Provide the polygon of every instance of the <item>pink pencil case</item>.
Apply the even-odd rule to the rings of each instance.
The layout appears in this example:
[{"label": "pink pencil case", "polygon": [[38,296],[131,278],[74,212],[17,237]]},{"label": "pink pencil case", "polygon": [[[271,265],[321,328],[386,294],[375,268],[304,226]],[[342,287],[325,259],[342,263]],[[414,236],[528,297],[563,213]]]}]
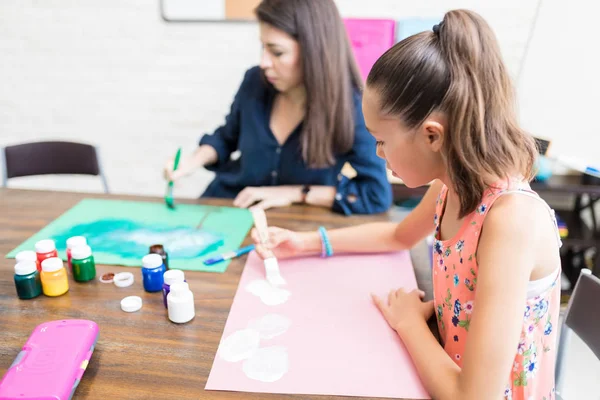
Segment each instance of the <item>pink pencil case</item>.
[{"label": "pink pencil case", "polygon": [[0,382],[0,400],[66,400],[71,399],[84,373],[93,352],[99,333],[99,327],[95,322],[87,320],[61,320],[47,322],[39,325],[34,329],[31,335]]}]

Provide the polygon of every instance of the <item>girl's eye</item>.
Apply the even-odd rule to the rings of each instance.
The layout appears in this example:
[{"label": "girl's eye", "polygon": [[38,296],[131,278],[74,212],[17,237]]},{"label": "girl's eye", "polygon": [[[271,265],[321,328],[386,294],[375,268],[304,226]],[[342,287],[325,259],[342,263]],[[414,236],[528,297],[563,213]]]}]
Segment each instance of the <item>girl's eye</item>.
[{"label": "girl's eye", "polygon": [[284,53],[279,52],[275,52],[274,51],[273,56],[278,57],[279,57]]},{"label": "girl's eye", "polygon": [[376,144],[378,146],[380,146],[384,144],[384,142],[382,141],[377,141]]}]

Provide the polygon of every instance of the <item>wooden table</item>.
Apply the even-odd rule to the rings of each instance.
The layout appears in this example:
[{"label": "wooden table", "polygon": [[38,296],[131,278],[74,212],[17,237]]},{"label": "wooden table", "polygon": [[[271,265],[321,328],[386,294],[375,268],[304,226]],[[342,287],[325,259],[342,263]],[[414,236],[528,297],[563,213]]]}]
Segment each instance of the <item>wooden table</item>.
[{"label": "wooden table", "polygon": [[[14,260],[4,258],[7,253],[80,201],[85,197],[158,201],[162,200],[127,196],[114,196],[20,190],[0,188],[0,376],[4,375],[35,326],[46,321],[71,318],[91,319],[100,325],[100,336],[93,356],[74,397],[80,399],[249,399],[311,398],[328,399],[332,396],[301,396],[205,391],[205,386],[246,258],[235,259],[224,274],[186,271],[186,278],[195,294],[196,318],[186,325],[175,325],[168,320],[161,295],[143,292],[140,269],[97,265],[98,275],[108,272],[130,271],[134,273],[136,281],[132,287],[120,288],[95,281],[79,285],[70,278],[70,290],[66,295],[56,298],[41,297],[25,301],[17,299],[13,279]],[[390,215],[343,217],[322,209],[305,207],[293,207],[267,211],[269,224],[297,230],[317,229],[319,225],[334,228],[372,221],[388,220]],[[145,305],[139,312],[127,314],[120,310],[120,299],[130,295],[140,295]],[[425,269],[416,275],[420,285],[431,296],[430,275]],[[210,200],[201,203],[217,205],[230,205],[230,201]],[[181,201],[192,204],[197,201]]]}]

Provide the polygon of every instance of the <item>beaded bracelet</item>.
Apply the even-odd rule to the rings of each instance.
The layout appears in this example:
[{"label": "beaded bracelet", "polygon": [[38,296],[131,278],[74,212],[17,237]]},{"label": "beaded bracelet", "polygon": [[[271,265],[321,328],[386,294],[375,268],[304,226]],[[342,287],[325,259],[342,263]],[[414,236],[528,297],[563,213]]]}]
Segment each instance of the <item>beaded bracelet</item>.
[{"label": "beaded bracelet", "polygon": [[333,250],[328,237],[326,229],[322,226],[320,227],[319,228],[319,232],[321,237],[322,245],[322,251],[321,256],[322,258],[329,257],[333,256]]}]

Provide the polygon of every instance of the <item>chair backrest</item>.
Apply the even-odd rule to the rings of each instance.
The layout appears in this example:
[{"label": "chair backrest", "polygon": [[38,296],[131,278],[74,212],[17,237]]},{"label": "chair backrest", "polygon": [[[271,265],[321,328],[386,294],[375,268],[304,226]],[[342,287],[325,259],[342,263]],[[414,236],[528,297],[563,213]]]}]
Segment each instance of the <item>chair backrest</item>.
[{"label": "chair backrest", "polygon": [[47,141],[45,142],[34,142],[8,146],[3,149],[4,161],[4,185],[6,186],[8,179],[12,178],[38,175],[57,174],[75,174],[101,176],[105,192],[109,191],[104,177],[96,148],[88,144],[60,141]]},{"label": "chair backrest", "polygon": [[573,332],[585,343],[596,356],[600,360],[600,309],[598,305],[600,304],[600,279],[592,274],[590,270],[583,268],[569,301],[562,326],[560,336],[556,365],[556,391],[560,394],[564,372],[565,355],[567,352],[566,348],[570,333]]},{"label": "chair backrest", "polygon": [[579,278],[567,309],[565,316],[565,325],[580,337],[600,360],[600,312],[598,308],[600,304],[600,280],[598,277],[591,275],[590,270],[584,269]]}]

